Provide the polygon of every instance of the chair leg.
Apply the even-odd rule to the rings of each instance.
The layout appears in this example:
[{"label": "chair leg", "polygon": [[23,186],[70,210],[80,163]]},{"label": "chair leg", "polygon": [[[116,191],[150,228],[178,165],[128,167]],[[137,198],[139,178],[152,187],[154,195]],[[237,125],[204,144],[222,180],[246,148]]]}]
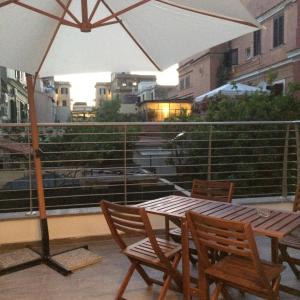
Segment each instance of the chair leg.
[{"label": "chair leg", "polygon": [[227,288],[225,287],[227,286],[223,286],[222,291],[221,292],[224,298],[224,300],[232,300],[232,298],[228,292]]},{"label": "chair leg", "polygon": [[137,264],[136,269],[142,278],[148,286],[152,286],[153,285],[153,281],[151,279],[147,274],[141,265]]},{"label": "chair leg", "polygon": [[218,283],[217,282],[216,287],[211,298],[211,300],[218,300],[218,298],[223,288],[223,283]]},{"label": "chair leg", "polygon": [[276,278],[273,284],[272,288],[273,294],[271,298],[270,299],[278,300],[280,299],[279,295],[279,291],[280,287],[281,276],[280,276]]},{"label": "chair leg", "polygon": [[[169,288],[171,281],[173,278],[173,277],[170,271],[169,273],[164,273],[167,274],[168,274],[160,291],[158,298],[158,300],[162,300],[165,299],[166,294]],[[173,268],[176,269],[181,257],[179,254],[177,254],[174,259],[172,265]]]},{"label": "chair leg", "polygon": [[293,261],[292,256],[291,258],[287,250],[287,247],[285,246],[280,245],[279,247],[281,254],[281,260],[287,262],[297,279],[300,279],[300,272],[292,261]]},{"label": "chair leg", "polygon": [[135,262],[133,262],[127,272],[122,282],[120,287],[119,288],[118,292],[115,298],[115,300],[120,300],[124,299],[122,297],[128,284],[131,277],[132,277],[133,273],[137,266],[137,263]]}]

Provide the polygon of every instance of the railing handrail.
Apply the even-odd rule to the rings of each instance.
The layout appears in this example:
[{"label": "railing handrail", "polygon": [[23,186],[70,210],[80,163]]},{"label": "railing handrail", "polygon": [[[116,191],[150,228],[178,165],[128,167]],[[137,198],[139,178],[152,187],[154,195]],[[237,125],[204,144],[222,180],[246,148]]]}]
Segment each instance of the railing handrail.
[{"label": "railing handrail", "polygon": [[[269,125],[300,124],[300,120],[293,120],[291,121],[229,121],[205,122],[207,121],[199,122],[201,121],[195,122],[81,122],[59,123],[38,123],[38,126],[45,127],[78,127],[107,126],[127,126],[156,125],[160,126],[165,125]],[[30,123],[0,123],[0,127],[26,127],[30,126]]]}]

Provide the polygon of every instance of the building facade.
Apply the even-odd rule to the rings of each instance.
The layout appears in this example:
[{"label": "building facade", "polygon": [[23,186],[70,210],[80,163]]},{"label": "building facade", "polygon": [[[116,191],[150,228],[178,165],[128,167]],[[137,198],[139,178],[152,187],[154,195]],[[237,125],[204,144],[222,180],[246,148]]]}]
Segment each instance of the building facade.
[{"label": "building facade", "polygon": [[152,100],[157,99],[164,100],[168,99],[168,96],[170,92],[174,87],[175,86],[159,85],[158,84],[151,82],[140,82],[138,86],[138,90],[137,95],[139,97],[139,101],[142,102],[148,100]]},{"label": "building facade", "polygon": [[144,121],[152,121],[161,122],[168,118],[173,117],[178,117],[182,115],[190,115],[192,107],[192,100],[182,100],[178,99],[172,100],[173,99],[165,100],[153,100],[147,100],[143,101],[138,104],[138,111],[143,117]]},{"label": "building facade", "polygon": [[262,25],[261,30],[244,36],[231,42],[231,50],[236,53],[236,60],[231,68],[231,78],[237,82],[241,82],[251,85],[258,85],[269,84],[276,85],[279,91],[286,92],[289,83],[293,82],[300,81],[300,0],[266,0],[262,1],[256,0],[243,0],[244,4]]},{"label": "building facade", "polygon": [[278,91],[283,93],[287,90],[289,82],[300,82],[300,0],[242,0],[243,3],[262,25],[261,29],[252,34],[248,34],[224,44],[210,49],[204,53],[200,53],[184,61],[179,64],[179,84],[177,94],[178,98],[190,97],[192,99],[230,81],[234,81],[251,85],[260,85],[263,87],[270,84],[275,85]]},{"label": "building facade", "polygon": [[70,94],[71,84],[68,82],[55,82],[55,92],[56,114],[56,121],[62,123],[66,122],[70,122],[72,118],[71,107],[71,98]]},{"label": "building facade", "polygon": [[103,101],[108,101],[112,100],[111,83],[109,82],[97,82],[95,86],[95,104],[96,108],[100,107],[101,103],[105,102]]},{"label": "building facade", "polygon": [[95,118],[95,111],[94,107],[90,106],[88,106],[86,102],[76,102],[73,104],[72,115],[72,120],[73,122],[88,121],[93,121]]},{"label": "building facade", "polygon": [[1,90],[0,101],[0,122],[23,123],[28,121],[28,101],[27,94],[25,73],[3,67],[0,67],[0,72],[1,82],[0,86]]},{"label": "building facade", "polygon": [[39,123],[53,123],[57,121],[57,112],[55,99],[56,95],[55,90],[54,77],[46,77],[38,80],[35,87],[35,103],[37,115],[37,119]]},{"label": "building facade", "polygon": [[141,75],[126,73],[112,73],[111,78],[111,87],[112,97],[121,100],[121,104],[124,100],[124,102],[128,102],[128,98],[130,98],[130,96],[136,96],[138,92],[138,86],[140,82],[151,82],[155,83],[156,81],[156,76],[150,75]]},{"label": "building facade", "polygon": [[71,108],[71,101],[70,92],[71,84],[68,82],[55,82],[55,91],[56,95],[55,97],[56,105],[59,107],[68,107],[70,110]]}]

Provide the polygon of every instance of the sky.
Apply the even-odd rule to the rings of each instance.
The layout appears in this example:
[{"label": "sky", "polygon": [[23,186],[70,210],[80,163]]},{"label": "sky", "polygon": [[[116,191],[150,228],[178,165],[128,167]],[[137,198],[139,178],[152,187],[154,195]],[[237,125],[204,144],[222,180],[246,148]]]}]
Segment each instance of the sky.
[{"label": "sky", "polygon": [[[95,73],[75,74],[55,76],[56,81],[69,81],[72,87],[70,92],[71,98],[73,102],[86,102],[92,106],[96,103],[94,102],[95,96],[95,86],[96,82],[110,82],[111,77],[111,73],[107,72],[103,72],[99,73]],[[175,65],[162,72],[130,72],[136,74],[152,74],[157,76],[157,83],[161,85],[178,85],[178,73],[177,71],[178,65]]]}]

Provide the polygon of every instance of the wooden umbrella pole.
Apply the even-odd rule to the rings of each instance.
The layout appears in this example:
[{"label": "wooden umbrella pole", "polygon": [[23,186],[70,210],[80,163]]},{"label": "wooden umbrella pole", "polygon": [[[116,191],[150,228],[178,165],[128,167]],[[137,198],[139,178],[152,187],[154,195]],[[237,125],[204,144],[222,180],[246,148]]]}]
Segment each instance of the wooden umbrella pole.
[{"label": "wooden umbrella pole", "polygon": [[40,154],[39,143],[39,133],[37,123],[36,110],[35,106],[34,93],[34,79],[32,74],[26,74],[26,78],[28,94],[29,111],[31,127],[32,144],[34,160],[37,191],[39,212],[41,230],[42,242],[42,254],[43,258],[47,258],[49,255],[49,237],[47,217],[46,209],[45,204],[45,199],[43,182],[42,167]]}]

